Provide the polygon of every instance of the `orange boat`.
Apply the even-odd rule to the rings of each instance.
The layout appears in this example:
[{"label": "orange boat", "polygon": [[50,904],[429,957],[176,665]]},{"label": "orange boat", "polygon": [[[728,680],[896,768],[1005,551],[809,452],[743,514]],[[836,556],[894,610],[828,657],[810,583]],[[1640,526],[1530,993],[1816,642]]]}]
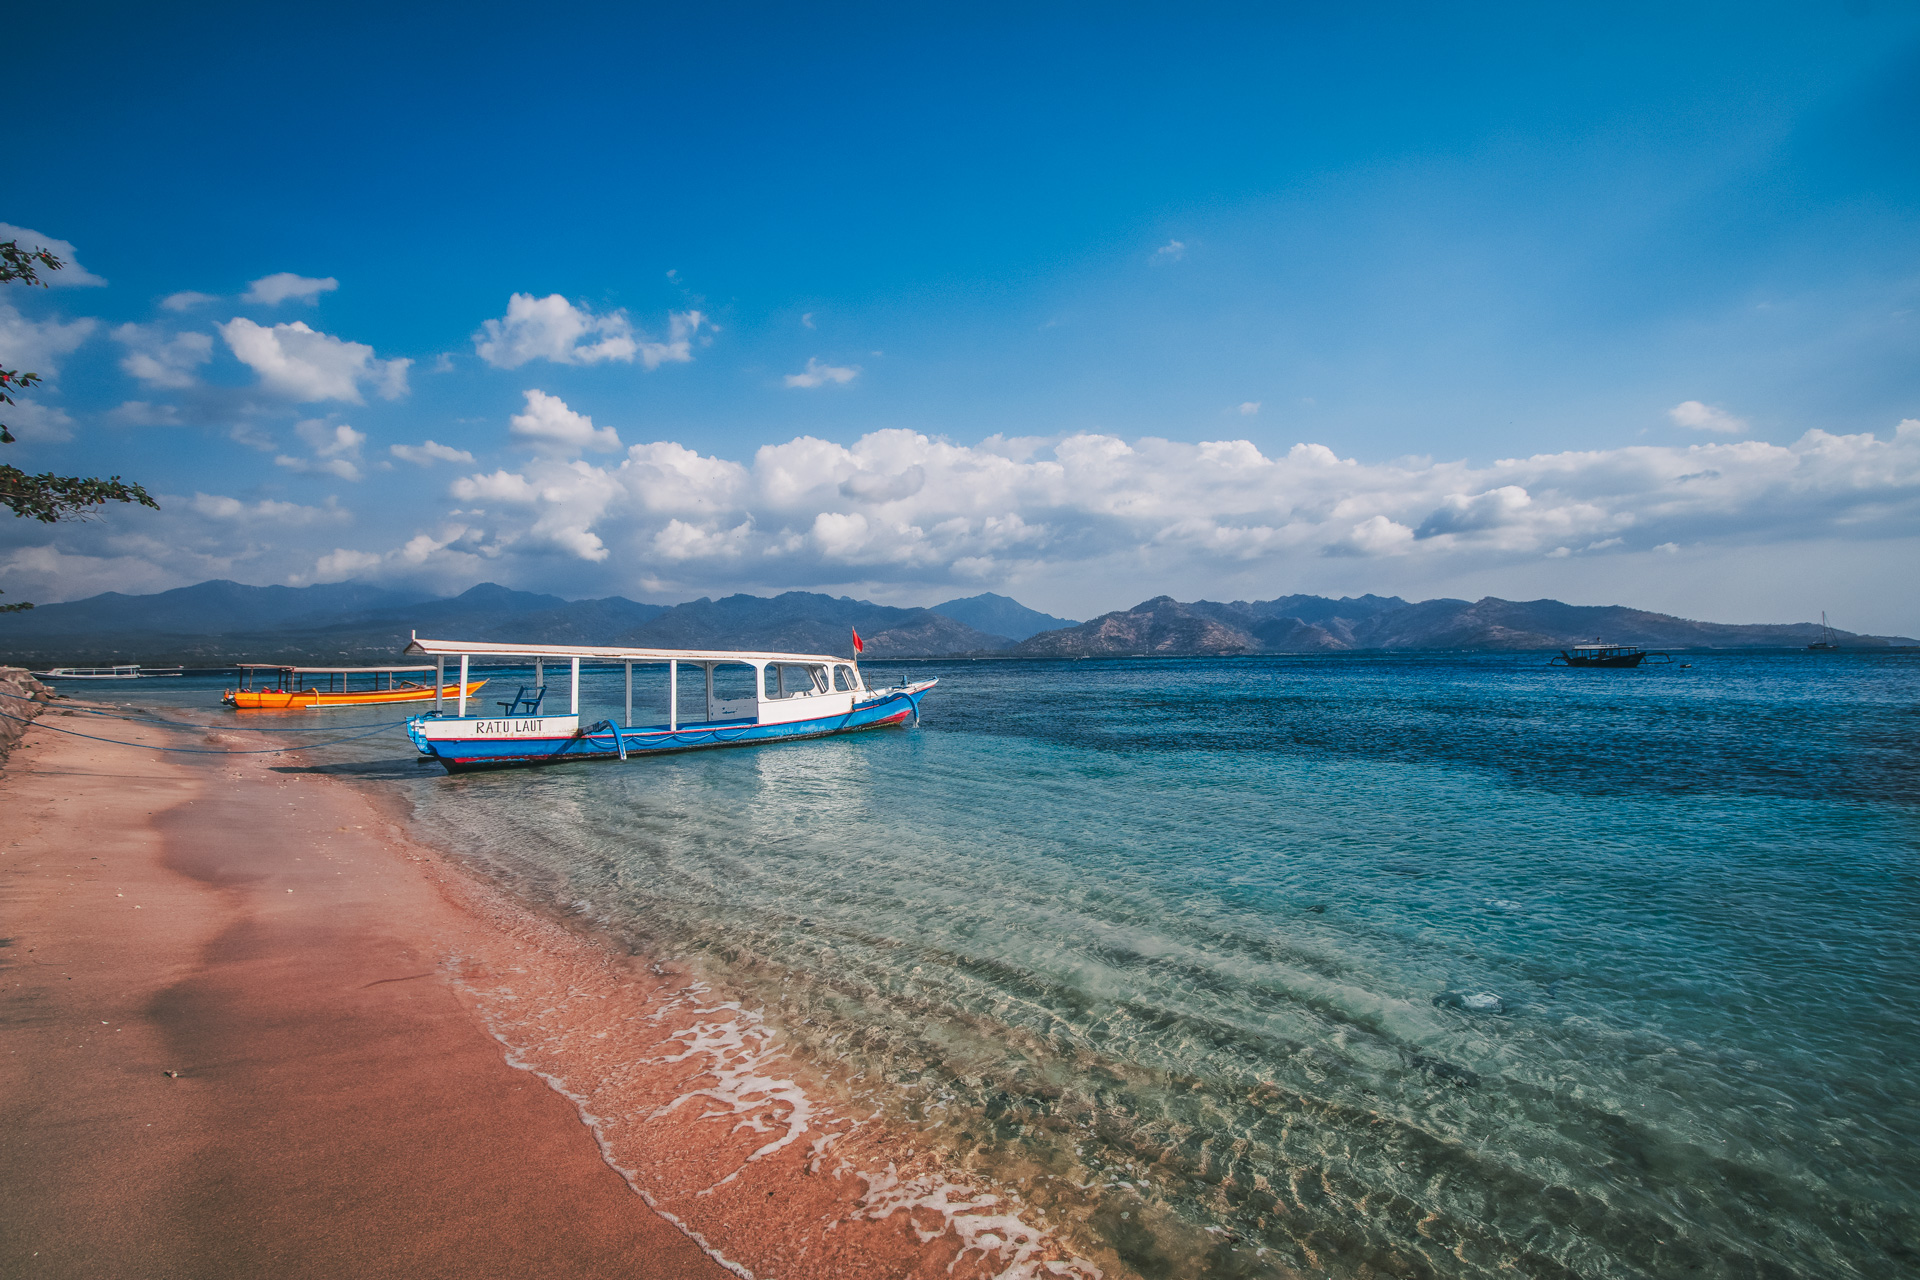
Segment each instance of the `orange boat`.
[{"label": "orange boat", "polygon": [[[237,709],[310,709],[430,701],[438,695],[451,702],[463,696],[459,683],[441,685],[400,678],[404,675],[436,672],[435,666],[375,667],[304,667],[275,664],[239,664],[239,687],[225,690],[221,702]],[[487,681],[483,679],[467,682],[464,697],[472,697]],[[354,677],[366,677],[365,685],[356,689]],[[325,676],[324,688],[316,677]]]}]

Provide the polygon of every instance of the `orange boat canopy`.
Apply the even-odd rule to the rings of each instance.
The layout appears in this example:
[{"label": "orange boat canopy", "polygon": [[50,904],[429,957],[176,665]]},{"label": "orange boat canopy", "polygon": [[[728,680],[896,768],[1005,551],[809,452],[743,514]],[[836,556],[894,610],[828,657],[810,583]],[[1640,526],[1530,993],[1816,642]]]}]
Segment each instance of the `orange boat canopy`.
[{"label": "orange boat canopy", "polygon": [[[222,702],[242,708],[303,707],[413,701],[462,695],[462,688],[400,677],[436,672],[435,666],[310,667],[287,664],[244,663],[236,665],[240,673],[239,688],[227,690]],[[475,682],[465,691],[468,695],[482,682]]]},{"label": "orange boat canopy", "polygon": [[[434,686],[409,682],[390,688],[353,690],[345,692],[324,692],[315,688],[291,689],[281,688],[225,691],[222,701],[238,709],[292,709],[343,706],[357,706],[424,701],[436,698],[456,699],[462,696],[462,686],[449,684],[440,687],[437,694]],[[482,679],[467,682],[464,695],[472,698],[487,681]]]},{"label": "orange boat canopy", "polygon": [[282,664],[248,663],[231,664],[244,673],[264,671],[300,674],[326,674],[349,675],[357,674],[430,672],[436,669],[433,665],[340,667],[319,667]]}]

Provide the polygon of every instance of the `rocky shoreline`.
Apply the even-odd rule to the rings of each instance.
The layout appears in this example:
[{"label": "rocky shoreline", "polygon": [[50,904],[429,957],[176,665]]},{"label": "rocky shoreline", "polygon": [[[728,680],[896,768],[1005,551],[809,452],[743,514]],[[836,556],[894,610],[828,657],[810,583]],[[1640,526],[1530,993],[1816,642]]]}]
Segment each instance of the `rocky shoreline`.
[{"label": "rocky shoreline", "polygon": [[26,669],[17,667],[0,667],[0,762],[4,761],[29,728],[31,723],[57,695],[47,686],[30,675]]}]

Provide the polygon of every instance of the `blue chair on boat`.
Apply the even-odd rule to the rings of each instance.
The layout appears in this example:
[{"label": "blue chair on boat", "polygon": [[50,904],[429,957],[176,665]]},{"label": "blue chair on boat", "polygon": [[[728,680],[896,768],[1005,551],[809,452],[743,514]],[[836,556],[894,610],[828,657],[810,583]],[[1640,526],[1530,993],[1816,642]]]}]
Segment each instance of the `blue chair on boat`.
[{"label": "blue chair on boat", "polygon": [[520,686],[515,699],[498,701],[497,705],[502,706],[504,716],[536,716],[540,714],[540,706],[546,691],[546,686]]}]

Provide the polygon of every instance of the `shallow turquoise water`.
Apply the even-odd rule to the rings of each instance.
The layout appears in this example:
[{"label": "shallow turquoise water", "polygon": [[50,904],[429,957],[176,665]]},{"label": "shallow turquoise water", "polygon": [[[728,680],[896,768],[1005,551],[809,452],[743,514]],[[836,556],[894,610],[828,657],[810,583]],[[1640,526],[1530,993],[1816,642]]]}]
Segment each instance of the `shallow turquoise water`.
[{"label": "shallow turquoise water", "polygon": [[[1599,673],[1544,669],[1536,655],[912,665],[942,679],[920,728],[766,748],[452,778],[395,759],[391,742],[335,749],[346,768],[402,786],[424,827],[498,878],[732,984],[873,1101],[925,1126],[932,1140],[1073,1217],[1142,1275],[1751,1276],[1920,1275],[1920,824],[1920,659],[1845,655],[1697,656],[1693,668]],[[613,709],[617,676],[589,687],[589,715]]]}]

